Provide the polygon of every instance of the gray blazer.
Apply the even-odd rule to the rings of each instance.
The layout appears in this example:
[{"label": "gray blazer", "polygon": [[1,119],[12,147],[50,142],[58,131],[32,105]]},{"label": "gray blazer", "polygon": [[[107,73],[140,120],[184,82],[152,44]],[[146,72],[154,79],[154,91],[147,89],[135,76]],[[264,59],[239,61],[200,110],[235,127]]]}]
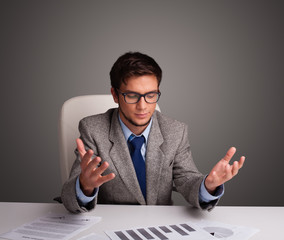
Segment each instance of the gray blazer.
[{"label": "gray blazer", "polygon": [[139,186],[135,171],[124,135],[118,119],[118,109],[110,109],[106,113],[87,117],[81,120],[79,124],[79,130],[83,141],[87,149],[92,149],[95,155],[100,156],[102,160],[109,162],[109,167],[106,171],[106,174],[113,172],[116,176],[114,179],[100,186],[97,197],[85,207],[80,206],[80,203],[77,201],[75,187],[76,179],[80,173],[80,158],[77,150],[75,151],[77,156],[72,168],[69,179],[64,185],[62,189],[61,199],[66,208],[72,212],[82,212],[87,211],[95,207],[96,203],[111,204],[172,205],[171,197],[174,184],[176,188],[192,206],[204,209],[211,209],[216,205],[217,201],[204,204],[199,204],[199,188],[204,177],[197,169],[192,158],[188,137],[187,127],[185,124],[169,118],[156,111],[153,115],[153,121],[148,139],[146,157],[146,183],[147,199],[145,200]]}]

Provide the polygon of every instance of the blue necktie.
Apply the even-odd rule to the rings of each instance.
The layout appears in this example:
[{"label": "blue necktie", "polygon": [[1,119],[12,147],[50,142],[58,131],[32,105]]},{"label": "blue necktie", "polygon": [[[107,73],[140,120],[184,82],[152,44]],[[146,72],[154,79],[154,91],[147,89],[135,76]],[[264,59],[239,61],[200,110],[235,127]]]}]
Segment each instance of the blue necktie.
[{"label": "blue necktie", "polygon": [[131,156],[133,162],[137,177],[138,181],[140,185],[141,190],[146,201],[146,173],[145,162],[142,156],[141,152],[141,148],[145,140],[144,136],[139,137],[135,137],[135,138],[131,140],[132,135],[129,140],[131,141],[129,142],[132,147]]}]

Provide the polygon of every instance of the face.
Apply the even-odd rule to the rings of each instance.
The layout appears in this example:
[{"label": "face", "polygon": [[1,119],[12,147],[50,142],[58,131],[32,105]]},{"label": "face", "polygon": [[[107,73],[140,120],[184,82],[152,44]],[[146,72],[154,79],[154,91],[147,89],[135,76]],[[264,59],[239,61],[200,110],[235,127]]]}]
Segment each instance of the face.
[{"label": "face", "polygon": [[[134,134],[138,135],[142,133],[148,125],[151,119],[151,117],[154,112],[156,107],[156,103],[148,104],[142,96],[138,103],[133,104],[129,104],[124,101],[124,97],[120,94],[117,96],[114,89],[112,87],[111,91],[115,102],[119,104],[119,113],[121,119],[124,123]],[[127,80],[127,84],[122,83],[122,84],[119,90],[124,93],[131,92],[135,92],[140,94],[144,94],[150,92],[159,91],[157,78],[153,75],[143,75],[145,76],[133,77]]]}]

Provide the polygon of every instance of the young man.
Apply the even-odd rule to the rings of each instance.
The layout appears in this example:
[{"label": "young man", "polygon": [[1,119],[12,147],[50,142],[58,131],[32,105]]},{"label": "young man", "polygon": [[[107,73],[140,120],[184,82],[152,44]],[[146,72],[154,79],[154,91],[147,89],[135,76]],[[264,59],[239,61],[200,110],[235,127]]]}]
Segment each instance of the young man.
[{"label": "young man", "polygon": [[87,117],[80,121],[79,128],[81,135],[77,142],[76,159],[72,168],[69,180],[63,186],[61,198],[66,208],[72,212],[83,212],[94,208],[96,203],[113,204],[133,204],[166,205],[172,204],[171,196],[174,185],[177,189],[192,206],[209,210],[215,206],[223,193],[223,184],[235,176],[243,165],[245,158],[242,157],[232,165],[228,164],[235,152],[235,148],[230,148],[224,158],[219,161],[207,176],[202,175],[197,169],[193,161],[187,133],[187,128],[185,124],[169,118],[154,110],[160,96],[159,86],[162,78],[162,72],[158,64],[149,56],[136,52],[130,52],[121,56],[114,64],[110,72],[111,84],[111,92],[114,100],[118,105],[118,109],[110,109],[106,113]]}]

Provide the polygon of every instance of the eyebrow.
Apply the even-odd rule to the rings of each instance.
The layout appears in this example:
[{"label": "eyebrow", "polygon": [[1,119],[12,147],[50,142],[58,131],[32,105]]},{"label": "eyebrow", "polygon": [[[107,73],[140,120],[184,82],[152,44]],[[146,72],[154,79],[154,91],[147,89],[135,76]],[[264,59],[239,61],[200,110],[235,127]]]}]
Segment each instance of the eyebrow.
[{"label": "eyebrow", "polygon": [[[132,93],[141,94],[141,93],[134,91],[128,90],[123,91],[121,92],[128,93]],[[159,90],[151,90],[151,91],[144,93],[145,94],[155,92],[159,92]],[[144,94],[142,94],[142,95],[143,95]]]}]

